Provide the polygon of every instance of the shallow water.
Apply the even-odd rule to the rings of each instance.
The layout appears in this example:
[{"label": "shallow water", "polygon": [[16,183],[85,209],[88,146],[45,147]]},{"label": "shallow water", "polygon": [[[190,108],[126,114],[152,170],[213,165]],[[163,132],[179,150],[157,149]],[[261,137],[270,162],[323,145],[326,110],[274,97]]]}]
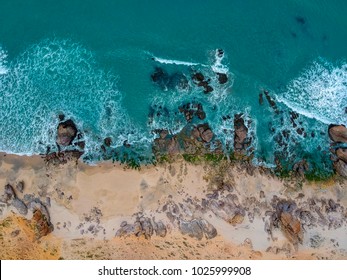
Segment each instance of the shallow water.
[{"label": "shallow water", "polygon": [[[134,151],[150,158],[151,142],[155,136],[152,131],[157,128],[168,128],[174,132],[186,125],[183,117],[177,110],[178,106],[194,99],[202,103],[212,129],[227,148],[233,140],[231,135],[225,135],[222,129],[233,129],[233,121],[224,121],[222,117],[242,112],[251,120],[250,129],[254,135],[255,162],[270,165],[274,163],[274,152],[279,151],[292,163],[303,157],[308,158],[313,165],[330,171],[327,128],[330,123],[347,123],[345,108],[347,104],[347,72],[345,47],[347,42],[347,1],[326,1],[272,1],[189,1],[97,1],[17,1],[0,3],[0,151],[21,154],[45,153],[48,145],[55,149],[55,136],[59,112],[74,120],[82,131],[86,144],[84,158],[89,161],[101,160],[101,145],[105,137],[111,137],[114,148],[121,147],[126,139]],[[158,65],[170,74],[182,73],[189,77],[193,71],[200,71],[212,79],[213,92],[207,96],[191,82],[188,90],[179,90],[175,87],[159,87],[151,81],[150,76]],[[266,88],[277,105],[280,114],[276,114],[267,103],[265,97],[262,107],[258,102],[259,93]],[[290,122],[290,110],[298,113],[298,122],[307,134],[298,134]],[[276,141],[283,130],[289,130],[289,136],[285,149]],[[228,73],[229,82],[219,86],[215,71]],[[149,120],[150,107],[156,105],[166,109]],[[220,64],[215,53],[219,47],[226,53]]]}]

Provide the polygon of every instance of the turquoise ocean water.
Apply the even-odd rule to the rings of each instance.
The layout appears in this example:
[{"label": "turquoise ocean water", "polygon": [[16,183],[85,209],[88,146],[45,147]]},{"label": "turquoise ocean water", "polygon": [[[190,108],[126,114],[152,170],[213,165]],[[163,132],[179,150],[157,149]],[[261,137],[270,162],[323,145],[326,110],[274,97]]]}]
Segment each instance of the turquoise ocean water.
[{"label": "turquoise ocean water", "polygon": [[[262,1],[250,0],[190,1],[176,0],[85,1],[0,0],[0,150],[10,153],[23,154],[45,153],[48,145],[55,149],[55,136],[59,112],[74,120],[83,133],[86,143],[84,159],[91,162],[102,159],[100,147],[105,137],[111,137],[113,148],[121,147],[126,139],[134,153],[150,156],[150,145],[155,136],[152,131],[158,128],[169,128],[172,132],[179,131],[185,124],[185,120],[177,111],[178,106],[193,99],[202,103],[210,125],[227,150],[233,140],[231,134],[224,134],[225,130],[232,129],[233,122],[223,120],[223,116],[242,112],[252,121],[249,128],[254,135],[255,162],[270,165],[274,164],[274,151],[282,152],[292,162],[305,157],[313,164],[329,171],[329,141],[326,133],[329,123],[347,123],[347,16],[347,2],[343,0],[312,0]],[[189,76],[192,71],[201,71],[212,79],[213,92],[207,95],[191,84],[188,90],[179,90],[173,86],[165,90],[152,82],[150,76],[157,66],[171,74],[179,72]],[[282,113],[276,115],[266,102],[259,106],[258,95],[263,89],[267,89]],[[227,84],[219,86],[213,71],[226,72],[230,78]],[[299,113],[297,122],[306,132],[299,134],[290,122],[290,112]],[[284,130],[289,131],[286,148],[281,147],[276,140]],[[166,109],[159,117],[155,114],[149,118],[150,107]],[[221,61],[216,60],[216,51],[219,47],[226,53]]]}]

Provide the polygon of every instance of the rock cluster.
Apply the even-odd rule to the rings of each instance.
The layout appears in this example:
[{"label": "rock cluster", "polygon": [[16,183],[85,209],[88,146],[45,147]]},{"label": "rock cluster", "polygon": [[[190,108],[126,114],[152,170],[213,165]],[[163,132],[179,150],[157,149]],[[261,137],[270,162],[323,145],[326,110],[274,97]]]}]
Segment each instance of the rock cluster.
[{"label": "rock cluster", "polygon": [[[25,216],[31,211],[32,215],[30,222],[34,230],[36,239],[39,239],[53,231],[53,226],[50,221],[50,216],[48,211],[45,205],[37,198],[30,197],[29,201],[27,204],[24,202],[28,196],[24,195],[24,201],[18,198],[13,188],[9,183],[4,188],[4,194],[1,196],[0,201],[4,202],[7,206],[11,206],[17,210],[20,215]],[[17,189],[22,192],[24,187],[24,182],[20,181],[17,185]]]},{"label": "rock cluster", "polygon": [[211,80],[208,78],[209,79],[205,79],[204,75],[201,72],[197,72],[193,74],[192,77],[193,82],[199,87],[202,87],[204,89],[204,93],[206,94],[212,92],[213,90],[213,89],[210,85]]},{"label": "rock cluster", "polygon": [[116,236],[119,237],[131,236],[133,235],[138,237],[142,236],[147,239],[151,238],[155,231],[156,236],[165,237],[167,233],[167,229],[163,222],[161,221],[155,222],[155,219],[151,220],[150,218],[142,216],[138,216],[137,215],[136,220],[133,224],[129,224],[125,221],[121,222],[120,229],[116,232]]},{"label": "rock cluster", "polygon": [[156,67],[154,71],[151,75],[151,78],[154,83],[158,85],[161,89],[165,91],[171,89],[185,90],[189,88],[189,84],[188,80],[184,74],[179,72],[177,72],[171,75],[164,70],[164,69],[160,67]]}]

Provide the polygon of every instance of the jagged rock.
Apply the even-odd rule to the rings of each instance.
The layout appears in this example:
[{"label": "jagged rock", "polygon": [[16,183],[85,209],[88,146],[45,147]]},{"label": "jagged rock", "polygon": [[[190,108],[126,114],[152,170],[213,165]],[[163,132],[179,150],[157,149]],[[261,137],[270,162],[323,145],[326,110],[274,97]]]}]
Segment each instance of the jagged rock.
[{"label": "jagged rock", "polygon": [[333,124],[329,125],[328,133],[331,140],[335,142],[338,142],[347,143],[347,128],[343,125],[336,125]]},{"label": "jagged rock", "polygon": [[57,130],[57,137],[56,141],[58,145],[67,146],[71,145],[72,142],[75,138],[77,134],[77,128],[74,122],[70,119],[63,122],[59,123]]},{"label": "jagged rock", "polygon": [[293,171],[297,173],[298,174],[303,177],[305,174],[305,172],[309,171],[309,166],[306,160],[302,160],[294,164],[293,169]]},{"label": "jagged rock", "polygon": [[202,229],[204,233],[206,238],[208,239],[212,239],[212,238],[216,237],[217,233],[217,231],[214,226],[207,221],[203,219],[200,219],[199,222],[199,224]]},{"label": "jagged rock", "polygon": [[250,142],[248,138],[248,129],[245,124],[243,117],[242,119],[242,114],[235,114],[234,119],[234,149],[236,152],[245,153],[247,148],[250,146]]},{"label": "jagged rock", "polygon": [[149,239],[153,234],[153,227],[149,218],[144,218],[140,221],[142,229],[142,234],[146,237],[144,238]]},{"label": "jagged rock", "polygon": [[42,237],[47,235],[53,231],[53,226],[50,221],[49,217],[45,215],[41,212],[41,210],[36,208],[33,212],[33,216],[31,220],[31,223],[34,229],[36,239],[40,239]]},{"label": "jagged rock", "polygon": [[17,198],[14,198],[12,202],[12,206],[17,209],[17,210],[21,215],[25,215],[29,212],[28,211],[26,204],[24,202]]},{"label": "jagged rock", "polygon": [[76,150],[72,150],[70,151],[65,151],[57,153],[54,152],[46,155],[44,159],[47,164],[55,165],[57,166],[61,164],[65,164],[69,161],[78,160],[83,154],[83,152],[81,151]]},{"label": "jagged rock", "polygon": [[200,134],[201,139],[205,142],[208,143],[212,140],[214,135],[210,128],[208,124],[205,123],[205,124],[198,125],[197,128]]},{"label": "jagged rock", "polygon": [[287,212],[282,212],[280,216],[281,229],[290,241],[294,244],[302,243],[303,241],[303,233],[300,221]]},{"label": "jagged rock", "polygon": [[338,174],[346,178],[347,178],[347,163],[346,163],[342,160],[341,159],[333,163],[335,169]]},{"label": "jagged rock", "polygon": [[347,148],[340,148],[336,149],[336,154],[338,158],[342,160],[346,163],[347,163]]},{"label": "jagged rock", "polygon": [[120,237],[129,236],[133,234],[134,234],[134,230],[135,230],[133,225],[127,224],[125,221],[125,224],[123,224],[124,222],[121,224],[121,228],[116,232],[115,236]]},{"label": "jagged rock", "polygon": [[16,184],[16,188],[19,192],[23,193],[24,189],[24,181],[21,181]]},{"label": "jagged rock", "polygon": [[154,229],[156,233],[157,236],[164,237],[166,236],[167,232],[166,226],[162,223],[164,222],[158,221],[160,222],[154,223]]},{"label": "jagged rock", "polygon": [[205,78],[203,74],[199,72],[196,73],[192,75],[192,79],[195,81],[200,82],[204,81]]},{"label": "jagged rock", "polygon": [[224,84],[227,83],[228,79],[228,76],[224,73],[216,73],[218,77],[218,80],[220,84]]},{"label": "jagged rock", "polygon": [[189,221],[180,220],[179,225],[180,230],[183,235],[185,235],[187,234],[191,237],[196,238],[200,241],[203,237],[204,233],[200,225],[198,220],[194,219],[195,220]]},{"label": "jagged rock", "polygon": [[234,226],[238,225],[236,224],[241,224],[244,220],[244,216],[242,214],[238,213],[236,214],[230,219],[229,218],[229,223]]},{"label": "jagged rock", "polygon": [[8,185],[5,185],[4,192],[4,196],[3,194],[2,200],[6,203],[10,203],[15,197],[16,199],[16,195],[13,188],[10,184],[6,184]]}]

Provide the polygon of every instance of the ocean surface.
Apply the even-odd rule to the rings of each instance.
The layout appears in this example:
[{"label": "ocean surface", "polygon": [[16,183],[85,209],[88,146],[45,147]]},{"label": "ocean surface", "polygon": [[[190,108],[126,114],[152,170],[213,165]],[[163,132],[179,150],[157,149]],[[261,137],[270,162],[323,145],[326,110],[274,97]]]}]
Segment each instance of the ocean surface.
[{"label": "ocean surface", "polygon": [[[209,124],[228,152],[233,143],[232,134],[224,132],[233,129],[233,120],[225,120],[224,116],[244,113],[244,118],[250,120],[249,129],[253,136],[254,163],[273,166],[275,152],[285,155],[289,165],[303,158],[308,159],[312,169],[330,171],[328,125],[332,123],[347,124],[347,16],[347,0],[310,0],[264,1],[248,0],[191,1],[175,0],[81,1],[1,0],[0,5],[0,151],[26,155],[47,153],[47,146],[56,151],[56,130],[61,112],[75,121],[86,142],[84,160],[91,163],[103,159],[101,147],[104,137],[111,137],[113,149],[122,149],[124,142],[131,145],[131,154],[144,160],[151,157],[151,143],[157,135],[152,132],[156,129],[167,128],[174,132],[180,131],[186,123],[183,115],[178,112],[178,107],[187,102],[200,102],[205,110]],[[179,72],[189,79],[189,86],[183,89],[173,82],[163,86],[153,83],[151,76],[157,66],[172,75]],[[212,93],[206,94],[190,80],[193,71],[200,71],[211,79]],[[259,105],[259,96],[264,90],[268,91],[280,113],[275,113],[264,96],[263,104]],[[229,78],[227,84],[219,85],[215,72],[226,73]],[[217,56],[218,48],[224,51],[224,57]],[[296,127],[290,122],[294,112]],[[297,128],[305,129],[298,134]]]}]

